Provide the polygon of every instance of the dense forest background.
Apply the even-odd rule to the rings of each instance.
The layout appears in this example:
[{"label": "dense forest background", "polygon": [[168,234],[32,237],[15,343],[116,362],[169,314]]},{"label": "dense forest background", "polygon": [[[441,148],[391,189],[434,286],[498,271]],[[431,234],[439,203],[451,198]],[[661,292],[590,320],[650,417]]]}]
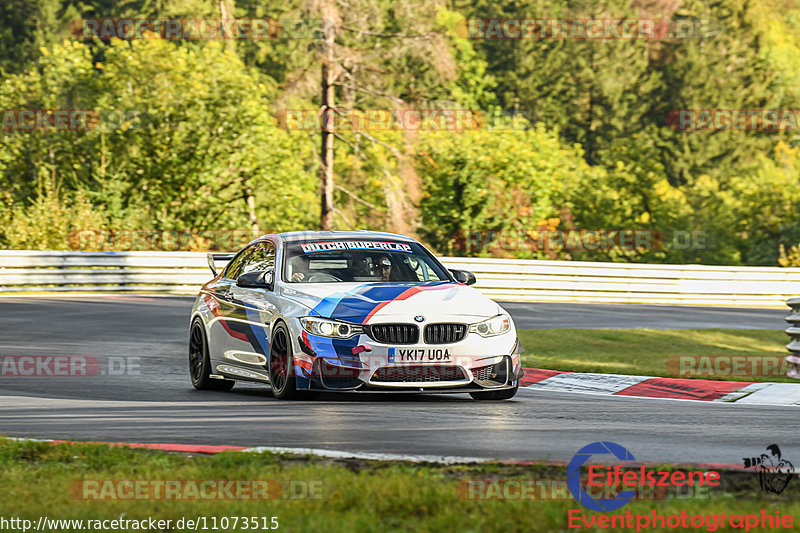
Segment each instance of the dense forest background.
[{"label": "dense forest background", "polygon": [[[562,259],[758,265],[800,265],[800,129],[764,131],[724,130],[682,131],[667,124],[670,111],[692,109],[800,109],[800,3],[778,0],[493,1],[325,0],[4,0],[0,8],[0,109],[78,109],[95,111],[101,121],[86,131],[0,131],[0,247],[54,249],[117,249],[134,246],[112,237],[127,230],[189,232],[197,236],[180,247],[200,250],[212,247],[203,231],[222,229],[268,232],[319,227],[319,130],[286,128],[287,112],[319,109],[323,32],[301,31],[302,22],[334,32],[332,55],[336,106],[346,112],[421,109],[472,110],[487,120],[477,129],[341,129],[335,136],[334,227],[399,231],[417,236],[440,253]],[[580,19],[657,19],[702,28],[699,35],[666,35],[660,40],[485,40],[468,38],[465,18]],[[226,16],[278,19],[284,32],[266,40],[79,39],[72,33],[76,19],[107,18],[187,19]],[[519,245],[524,236],[589,231],[641,230],[660,236],[641,248]],[[492,235],[512,236],[511,243],[492,243]],[[103,238],[86,241],[74,237],[93,233]]]}]

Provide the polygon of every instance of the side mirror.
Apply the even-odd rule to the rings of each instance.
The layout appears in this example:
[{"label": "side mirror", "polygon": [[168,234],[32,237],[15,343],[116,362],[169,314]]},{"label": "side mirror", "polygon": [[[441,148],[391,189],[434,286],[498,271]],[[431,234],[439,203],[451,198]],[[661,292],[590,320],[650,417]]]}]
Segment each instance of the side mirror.
[{"label": "side mirror", "polygon": [[253,271],[245,273],[239,276],[236,281],[237,286],[248,288],[261,288],[269,290],[273,290],[274,284],[274,270],[265,270],[263,271]]},{"label": "side mirror", "polygon": [[465,270],[461,270],[451,269],[450,271],[453,276],[457,282],[462,283],[468,285],[473,285],[476,283],[476,279],[475,275],[471,272]]}]

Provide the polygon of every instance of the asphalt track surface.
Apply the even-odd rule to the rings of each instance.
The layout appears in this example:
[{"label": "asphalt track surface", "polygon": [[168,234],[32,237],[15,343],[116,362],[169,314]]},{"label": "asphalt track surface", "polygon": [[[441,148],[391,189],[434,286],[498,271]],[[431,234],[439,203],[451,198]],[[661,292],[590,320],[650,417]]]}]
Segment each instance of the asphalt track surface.
[{"label": "asphalt track surface", "polygon": [[[613,397],[523,390],[510,402],[474,402],[466,395],[325,394],[313,402],[274,401],[267,386],[238,384],[232,392],[200,392],[192,389],[187,374],[187,328],[192,299],[176,297],[61,297],[57,298],[0,298],[0,355],[83,355],[96,357],[100,364],[97,375],[77,377],[0,377],[0,434],[18,437],[191,444],[300,447],[375,453],[479,457],[489,459],[546,460],[568,461],[579,448],[593,441],[608,440],[624,445],[639,461],[740,463],[743,457],[759,456],[768,444],[779,443],[786,459],[800,462],[800,412],[797,408]],[[608,323],[623,327],[649,326],[674,327],[689,323],[694,327],[784,327],[782,310],[713,309],[654,306],[535,304],[511,304],[507,307],[521,327],[579,326],[584,320],[598,327],[595,310],[607,309]]]}]

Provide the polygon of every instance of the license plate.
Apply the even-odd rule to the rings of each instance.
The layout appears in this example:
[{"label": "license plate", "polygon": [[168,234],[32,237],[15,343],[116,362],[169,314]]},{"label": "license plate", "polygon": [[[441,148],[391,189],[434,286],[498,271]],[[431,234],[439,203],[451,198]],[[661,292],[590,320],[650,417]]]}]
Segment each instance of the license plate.
[{"label": "license plate", "polygon": [[419,349],[397,348],[390,348],[388,352],[388,362],[452,362],[452,355],[447,348],[439,349]]}]

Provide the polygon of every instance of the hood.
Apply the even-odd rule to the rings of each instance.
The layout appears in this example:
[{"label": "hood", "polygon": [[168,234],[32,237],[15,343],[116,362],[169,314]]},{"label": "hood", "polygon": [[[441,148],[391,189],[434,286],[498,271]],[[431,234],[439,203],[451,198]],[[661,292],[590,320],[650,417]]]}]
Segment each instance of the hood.
[{"label": "hood", "polygon": [[450,282],[432,282],[428,283],[378,283],[360,284],[352,283],[300,284],[282,288],[282,296],[307,306],[320,316],[359,323],[382,322],[388,320],[410,321],[414,316],[421,315],[429,322],[435,322],[473,318],[488,318],[502,311],[497,304],[472,287]]}]

